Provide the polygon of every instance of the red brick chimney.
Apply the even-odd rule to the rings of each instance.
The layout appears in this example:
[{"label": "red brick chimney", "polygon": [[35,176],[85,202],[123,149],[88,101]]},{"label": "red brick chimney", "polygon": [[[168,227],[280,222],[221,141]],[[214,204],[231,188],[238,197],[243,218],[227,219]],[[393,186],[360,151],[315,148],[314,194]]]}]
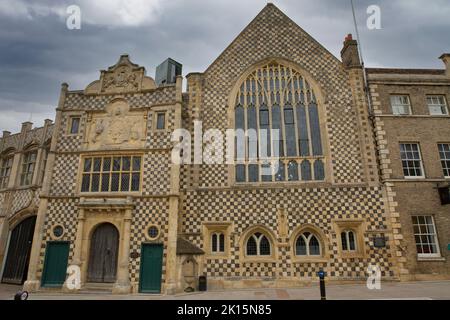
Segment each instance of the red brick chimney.
[{"label": "red brick chimney", "polygon": [[353,40],[353,38],[352,34],[348,34],[345,38],[345,40],[343,44],[343,48],[341,51],[341,56],[342,62],[346,68],[350,68],[361,67],[361,64],[358,51],[358,45],[356,40]]}]

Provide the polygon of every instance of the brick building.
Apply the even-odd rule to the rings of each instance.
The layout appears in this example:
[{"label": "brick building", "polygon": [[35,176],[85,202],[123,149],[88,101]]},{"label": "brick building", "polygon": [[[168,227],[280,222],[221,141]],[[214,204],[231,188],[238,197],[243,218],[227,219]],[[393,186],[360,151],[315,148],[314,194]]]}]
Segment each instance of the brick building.
[{"label": "brick building", "polygon": [[[7,175],[10,181],[0,192],[2,228],[0,252],[12,252],[11,238],[25,208],[36,219],[25,287],[30,290],[53,287],[67,291],[102,287],[116,293],[141,292],[175,292],[197,290],[198,276],[206,274],[209,288],[240,288],[260,286],[299,286],[315,280],[317,270],[324,269],[332,281],[367,279],[369,265],[377,266],[384,280],[397,280],[416,275],[435,273],[440,276],[448,275],[448,207],[440,204],[436,187],[446,185],[441,165],[448,166],[449,116],[389,116],[388,102],[392,94],[410,94],[411,99],[419,99],[418,95],[448,96],[449,75],[443,70],[420,71],[368,69],[372,100],[366,99],[364,74],[357,52],[357,42],[347,37],[340,61],[272,4],[268,4],[211,65],[204,72],[187,74],[187,92],[182,92],[182,76],[172,76],[165,83],[147,76],[144,68],[133,63],[124,55],[83,90],[72,91],[63,83],[54,125],[34,130],[48,134],[35,145],[49,146],[48,158],[38,161],[45,172],[41,188],[30,186],[40,193],[33,207],[17,205],[24,196],[13,197],[19,187],[17,180],[27,162],[22,150],[28,150],[24,131],[18,135],[15,150],[10,147],[13,136],[4,135],[0,143],[2,169],[8,167],[11,151],[16,155]],[[398,142],[418,142],[443,150],[423,158],[429,176],[420,180],[403,179]],[[172,131],[182,128],[203,136],[203,163],[171,162],[172,153],[179,153],[178,144],[171,142]],[[247,130],[256,133],[238,141],[233,163],[209,164],[208,160],[226,157],[221,152],[224,141],[210,138],[211,129],[224,136],[227,129]],[[422,252],[417,260],[413,221],[417,225],[436,223],[439,252]],[[430,122],[429,129],[415,133],[416,124],[397,141],[398,131],[404,129],[395,122]],[[280,136],[265,146],[267,129],[278,129]],[[182,153],[184,158],[199,156],[194,147]],[[269,157],[277,151],[281,157],[274,164]],[[71,286],[79,274],[82,287]],[[437,111],[441,98],[433,101],[433,109]],[[422,114],[423,105],[417,102],[417,115]],[[416,215],[433,216],[432,221],[425,217],[412,220]],[[10,266],[6,257],[2,263],[5,271]],[[411,192],[424,198],[411,197]],[[46,144],[51,133],[51,144]]]}]

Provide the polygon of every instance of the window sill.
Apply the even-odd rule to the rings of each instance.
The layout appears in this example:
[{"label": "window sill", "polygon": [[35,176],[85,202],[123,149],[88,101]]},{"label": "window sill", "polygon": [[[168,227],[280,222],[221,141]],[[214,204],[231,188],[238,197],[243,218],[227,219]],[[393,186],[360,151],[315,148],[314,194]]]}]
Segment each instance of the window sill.
[{"label": "window sill", "polygon": [[420,262],[445,262],[446,260],[446,258],[442,257],[417,257],[417,261]]},{"label": "window sill", "polygon": [[294,264],[307,263],[324,263],[329,261],[330,260],[326,257],[308,257],[302,258],[297,256],[293,258],[293,262]]},{"label": "window sill", "polygon": [[222,253],[220,254],[208,253],[205,258],[208,259],[212,260],[221,259],[230,259],[231,257],[225,253],[226,254]]},{"label": "window sill", "polygon": [[245,257],[242,262],[243,263],[276,263],[277,261],[278,260],[272,257],[260,258],[254,257],[256,258]]}]

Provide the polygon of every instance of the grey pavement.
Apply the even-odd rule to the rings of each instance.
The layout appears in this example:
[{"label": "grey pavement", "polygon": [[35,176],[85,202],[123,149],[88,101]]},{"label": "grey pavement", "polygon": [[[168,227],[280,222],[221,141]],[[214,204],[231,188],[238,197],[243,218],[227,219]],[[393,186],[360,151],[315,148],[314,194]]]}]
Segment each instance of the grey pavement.
[{"label": "grey pavement", "polygon": [[[141,294],[133,295],[113,295],[109,293],[99,292],[92,292],[76,294],[61,294],[54,292],[42,292],[30,294],[29,300],[145,300],[170,300],[174,299],[185,300],[280,300],[316,300],[320,299],[318,284],[312,284],[310,287],[277,289],[263,289],[231,290],[199,292],[184,294],[179,294],[174,296]],[[368,300],[402,300],[406,299],[421,300],[450,300],[450,281],[427,281],[422,282],[387,282],[381,284],[381,290],[368,290],[365,283],[357,284],[336,285],[332,284],[327,285],[327,298],[330,300],[353,300],[357,299]],[[16,292],[20,290],[20,286],[0,284],[0,300],[11,300]]]}]

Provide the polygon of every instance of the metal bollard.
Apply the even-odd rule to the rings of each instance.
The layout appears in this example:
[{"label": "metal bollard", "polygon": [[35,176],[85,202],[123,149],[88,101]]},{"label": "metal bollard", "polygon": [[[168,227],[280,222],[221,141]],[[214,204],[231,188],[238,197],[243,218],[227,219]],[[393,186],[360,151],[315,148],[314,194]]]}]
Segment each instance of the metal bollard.
[{"label": "metal bollard", "polygon": [[321,270],[316,274],[319,276],[320,282],[320,292],[321,300],[326,300],[326,296],[325,281],[325,276],[328,274],[322,270]]},{"label": "metal bollard", "polygon": [[23,301],[28,299],[29,293],[26,291],[20,291],[16,293],[14,297],[14,300],[19,301]]}]

